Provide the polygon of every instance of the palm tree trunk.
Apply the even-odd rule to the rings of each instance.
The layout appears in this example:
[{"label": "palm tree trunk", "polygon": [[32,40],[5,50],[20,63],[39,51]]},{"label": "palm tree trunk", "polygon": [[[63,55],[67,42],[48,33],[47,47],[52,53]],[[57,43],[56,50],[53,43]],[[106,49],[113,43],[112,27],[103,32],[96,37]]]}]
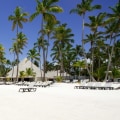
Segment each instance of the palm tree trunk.
[{"label": "palm tree trunk", "polygon": [[31,59],[31,68],[33,71],[33,59]]},{"label": "palm tree trunk", "polygon": [[[18,82],[18,78],[19,66],[18,61],[19,63],[19,55],[18,51],[19,47],[18,49],[18,42],[17,45],[17,49],[16,53],[17,61],[17,69],[16,78],[16,82]],[[17,42],[18,40],[18,23],[17,25]]]},{"label": "palm tree trunk", "polygon": [[[13,61],[12,68],[12,73],[11,80],[13,80],[14,69],[14,65],[15,65]],[[15,52],[14,54],[14,62],[15,60]]]},{"label": "palm tree trunk", "polygon": [[[44,70],[43,75],[43,81],[45,81],[45,77],[47,76],[45,76],[46,70],[46,62],[45,51],[45,47],[43,45],[43,72]],[[44,38],[44,37],[43,36],[43,38]],[[44,39],[43,40],[44,42]]]},{"label": "palm tree trunk", "polygon": [[[41,57],[39,61],[39,66],[41,77],[42,80],[42,69],[41,65],[42,67],[41,62]],[[38,49],[39,56],[40,58],[40,53],[41,49],[39,46]]]},{"label": "palm tree trunk", "polygon": [[92,44],[92,48],[91,46],[92,52],[91,50],[92,54],[92,64],[91,73],[93,77],[94,67],[94,54],[93,43]]},{"label": "palm tree trunk", "polygon": [[60,65],[61,67],[60,72],[60,76],[64,77],[63,76],[63,70],[64,72],[63,65],[63,59],[61,47],[61,43],[59,47],[60,60]]},{"label": "palm tree trunk", "polygon": [[[43,45],[42,50],[43,48],[43,81],[45,81],[45,75],[46,69],[46,65],[45,52],[45,46]],[[43,25],[44,20],[43,19],[43,14],[42,17],[41,26],[42,36],[42,40],[43,44],[44,44],[44,38]]]},{"label": "palm tree trunk", "polygon": [[42,70],[41,63],[41,59],[39,63],[40,67],[41,77],[42,79]]},{"label": "palm tree trunk", "polygon": [[79,66],[79,79],[80,77],[81,68]]},{"label": "palm tree trunk", "polygon": [[46,62],[47,60],[48,55],[48,51],[49,41],[50,35],[48,33],[48,44],[47,42],[48,46],[47,44],[46,56]]},{"label": "palm tree trunk", "polygon": [[90,77],[92,80],[92,81],[96,81],[93,76],[92,76],[88,67],[87,59],[84,48],[84,22],[85,14],[83,14],[83,18],[82,21],[83,19],[82,24],[82,43],[83,55],[85,60],[86,68]]},{"label": "palm tree trunk", "polygon": [[13,79],[14,69],[14,65],[12,65],[12,71],[11,82]]},{"label": "palm tree trunk", "polygon": [[19,54],[18,53],[16,54],[17,58],[17,69],[16,78],[16,82],[18,82],[18,78],[19,66]]},{"label": "palm tree trunk", "polygon": [[[112,56],[114,51],[114,47],[116,40],[116,38],[114,38],[114,41],[111,52],[109,55],[109,57],[107,69],[104,81],[106,81],[107,80],[110,67],[112,59]],[[112,39],[112,38],[111,37],[111,39]]]}]

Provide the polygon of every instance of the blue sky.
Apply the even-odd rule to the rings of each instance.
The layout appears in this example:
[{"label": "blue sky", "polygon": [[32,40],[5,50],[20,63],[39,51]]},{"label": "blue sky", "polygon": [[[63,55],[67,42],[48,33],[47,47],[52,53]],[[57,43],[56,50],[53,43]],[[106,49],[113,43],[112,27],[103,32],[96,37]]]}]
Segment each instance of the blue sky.
[{"label": "blue sky", "polygon": [[[24,11],[24,12],[28,12],[30,15],[35,12],[36,3],[35,0],[1,0],[0,9],[0,44],[1,44],[5,47],[6,57],[6,58],[12,60],[14,55],[10,54],[9,49],[12,45],[12,39],[15,38],[16,33],[15,29],[14,31],[10,30],[12,29],[12,22],[10,21],[8,21],[8,16],[11,15],[16,7],[16,6],[20,6]],[[56,18],[62,22],[60,23],[67,23],[69,28],[71,28],[74,35],[75,44],[80,44],[81,35],[82,21],[81,17],[75,14],[69,14],[69,11],[77,6],[75,5],[81,2],[81,0],[60,0],[58,4],[59,6],[63,8],[64,12],[63,13],[59,13],[56,17],[58,17]],[[24,50],[22,55],[20,55],[20,59],[22,59],[26,57],[26,53],[29,52],[27,51],[33,47],[33,43],[36,42],[37,38],[39,37],[38,32],[40,29],[41,20],[40,17],[38,17],[32,22],[26,23],[25,22],[24,27],[21,31],[27,36],[28,40],[28,44],[26,48]],[[102,5],[102,9],[101,10],[97,10],[93,12],[88,13],[86,17],[86,21],[88,21],[87,16],[92,15],[97,15],[99,11],[100,12],[111,12],[109,8],[107,7],[112,6],[113,8],[118,1],[118,0],[94,0],[93,5],[98,4]],[[87,30],[86,32],[88,32]]]}]

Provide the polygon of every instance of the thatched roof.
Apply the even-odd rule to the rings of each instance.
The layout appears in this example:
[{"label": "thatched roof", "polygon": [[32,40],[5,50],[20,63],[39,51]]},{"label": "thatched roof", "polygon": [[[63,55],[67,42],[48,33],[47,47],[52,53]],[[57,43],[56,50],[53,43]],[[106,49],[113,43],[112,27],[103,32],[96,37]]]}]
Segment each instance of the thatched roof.
[{"label": "thatched roof", "polygon": [[[19,70],[18,75],[19,77],[19,72],[22,71],[26,71],[26,68],[31,68],[31,64],[32,66],[33,71],[37,74],[36,75],[35,77],[39,77],[37,78],[41,77],[41,71],[43,76],[43,71],[39,70],[41,69],[35,65],[29,60],[26,58],[24,58],[19,64]],[[56,71],[48,71],[45,76],[48,78],[53,78],[58,75],[59,77],[60,73]],[[13,73],[13,77],[15,78],[17,73],[17,66],[14,66],[14,74],[13,71],[13,67],[12,69],[9,73],[8,71],[7,77],[12,77],[12,73]]]},{"label": "thatched roof", "polygon": [[[32,66],[32,68],[35,73],[36,73],[36,77],[40,77],[41,76],[41,72],[40,69],[29,60],[26,58],[24,58],[19,64],[19,72],[18,73],[21,71],[26,71],[26,68],[31,68],[31,64]],[[13,77],[16,77],[17,71],[17,66],[14,66],[14,74],[13,71],[13,67],[12,70],[9,72],[8,72],[7,76],[10,77],[12,77],[12,73],[13,73]],[[42,70],[42,72],[43,72],[43,71]],[[18,74],[18,76],[19,76],[19,75]]]}]

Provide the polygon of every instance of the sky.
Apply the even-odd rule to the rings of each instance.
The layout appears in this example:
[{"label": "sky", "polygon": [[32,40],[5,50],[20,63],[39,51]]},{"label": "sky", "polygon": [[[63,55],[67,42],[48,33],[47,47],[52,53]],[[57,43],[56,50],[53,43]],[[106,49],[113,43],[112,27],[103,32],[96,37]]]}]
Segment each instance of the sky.
[{"label": "sky", "polygon": [[[10,15],[13,15],[13,12],[17,6],[20,6],[23,10],[24,12],[28,12],[29,14],[30,15],[34,13],[35,12],[36,2],[35,0],[1,0],[0,9],[0,44],[2,44],[4,46],[6,55],[4,56],[8,59],[13,60],[13,54],[10,53],[8,49],[12,47],[13,40],[12,39],[16,37],[16,30],[12,31],[12,22],[7,20]],[[56,18],[63,24],[63,23],[67,23],[67,27],[72,29],[72,34],[73,32],[74,36],[73,38],[75,41],[74,45],[79,44],[81,44],[80,40],[81,40],[82,19],[82,18],[76,14],[69,14],[70,10],[76,7],[76,5],[81,3],[81,0],[59,0],[59,3],[56,4],[63,8],[64,12],[57,14]],[[24,50],[22,55],[20,55],[20,60],[25,58],[27,55],[28,50],[33,48],[33,43],[36,42],[37,38],[39,37],[38,32],[40,30],[40,26],[41,22],[40,16],[38,16],[31,22],[30,22],[23,24],[23,29],[19,30],[21,31],[25,34],[28,39],[28,43]],[[96,10],[87,14],[85,20],[86,21],[88,22],[89,21],[87,17],[91,15],[98,15],[99,12],[110,12],[112,11],[108,8],[109,6],[114,7],[115,5],[119,0],[93,0],[93,4],[91,5],[95,5],[97,4],[102,5],[102,9],[100,10]],[[86,29],[86,33],[88,32]],[[50,56],[49,59],[51,59]],[[88,47],[87,45],[86,47]]]}]

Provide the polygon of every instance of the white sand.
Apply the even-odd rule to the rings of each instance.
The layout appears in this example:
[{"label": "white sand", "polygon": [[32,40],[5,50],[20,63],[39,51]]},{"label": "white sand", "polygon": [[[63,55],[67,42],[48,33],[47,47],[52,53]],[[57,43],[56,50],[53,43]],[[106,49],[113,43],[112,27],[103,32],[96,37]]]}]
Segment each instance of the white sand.
[{"label": "white sand", "polygon": [[37,88],[37,92],[23,93],[18,92],[20,86],[10,85],[0,85],[0,120],[120,120],[120,90],[86,90],[74,89],[75,84],[62,84],[64,83],[58,84],[57,83],[52,86],[47,88]]}]

